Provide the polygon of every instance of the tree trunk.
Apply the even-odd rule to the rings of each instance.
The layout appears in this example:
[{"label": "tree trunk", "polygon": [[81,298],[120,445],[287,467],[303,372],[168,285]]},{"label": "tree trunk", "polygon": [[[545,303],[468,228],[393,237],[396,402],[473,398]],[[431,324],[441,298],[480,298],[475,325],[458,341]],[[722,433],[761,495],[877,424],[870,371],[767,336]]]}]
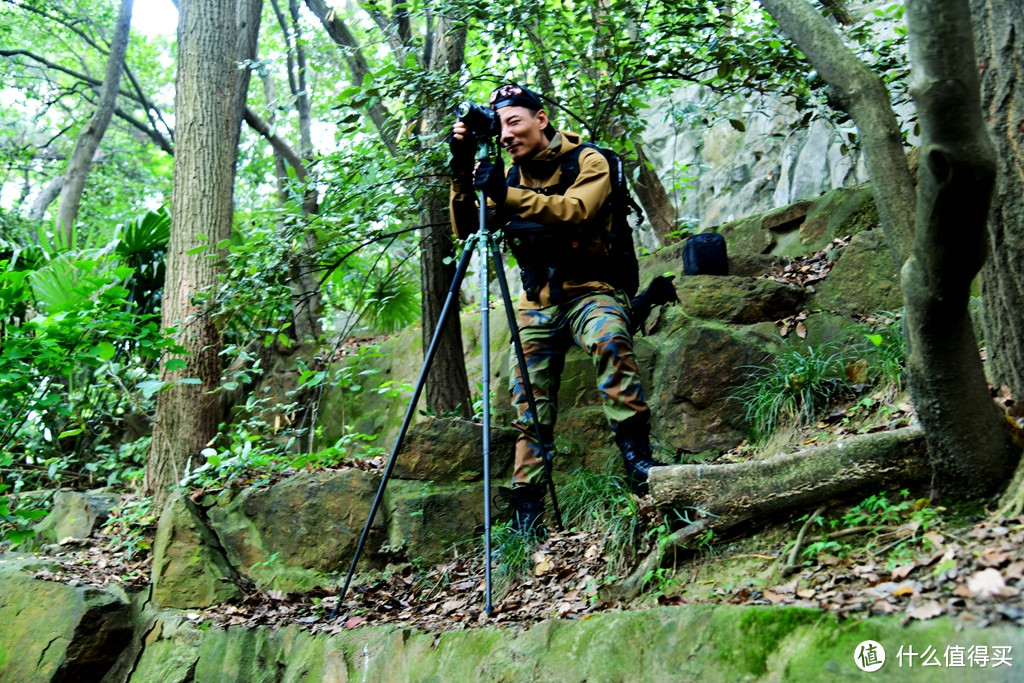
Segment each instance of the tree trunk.
[{"label": "tree trunk", "polygon": [[933,489],[967,498],[991,492],[1005,483],[1017,459],[1004,420],[990,400],[967,308],[970,284],[984,262],[984,220],[993,177],[993,152],[983,130],[967,0],[908,1],[906,14],[914,79],[912,87],[923,135],[917,202],[894,117],[883,82],[849,51],[817,10],[802,0],[764,0],[764,4],[825,80],[839,91],[839,97],[857,122],[877,204],[888,243],[900,271],[905,298],[908,347],[908,373],[915,405],[925,431],[934,468]]},{"label": "tree trunk", "polygon": [[905,295],[908,350],[907,366],[914,403],[927,436],[934,469],[934,489],[966,498],[990,493],[1005,485],[1016,463],[1014,448],[1003,417],[990,398],[968,310],[970,287],[986,258],[985,223],[995,172],[994,152],[982,120],[968,0],[910,0],[906,6],[911,61],[915,73],[911,90],[918,110],[922,133],[915,240],[913,249],[902,270],[901,283]]},{"label": "tree trunk", "polygon": [[65,235],[65,244],[71,245],[84,186],[94,155],[104,135],[112,117],[119,89],[129,38],[133,0],[122,0],[117,18],[98,104],[92,118],[78,139],[65,173],[58,208],[58,225]]},{"label": "tree trunk", "polygon": [[636,143],[636,148],[638,152],[638,160],[635,165],[639,167],[639,174],[637,180],[633,184],[633,190],[644,209],[648,223],[653,231],[660,245],[666,245],[666,236],[676,228],[677,213],[669,198],[659,177],[647,162],[646,155],[641,144]]},{"label": "tree trunk", "polygon": [[752,520],[765,520],[815,506],[829,500],[850,500],[891,487],[902,487],[917,482],[928,481],[931,469],[921,428],[912,427],[892,431],[853,437],[821,447],[749,462],[720,465],[683,465],[658,467],[651,470],[649,485],[653,499],[658,506],[680,509],[690,508],[708,514],[708,527],[722,529]]},{"label": "tree trunk", "polygon": [[[168,488],[181,479],[190,463],[193,469],[204,461],[201,452],[215,437],[224,412],[220,385],[222,336],[219,323],[196,297],[212,295],[218,285],[219,259],[211,259],[217,244],[231,235],[234,172],[244,96],[237,91],[248,86],[248,70],[238,70],[235,63],[252,55],[239,55],[237,50],[254,50],[255,40],[239,34],[258,30],[259,0],[181,0],[178,30],[178,60],[176,80],[176,146],[172,198],[172,228],[168,249],[167,272],[162,311],[164,326],[178,329],[178,341],[185,351],[185,370],[161,372],[161,379],[172,384],[159,395],[145,486],[159,509],[167,499]],[[198,380],[198,384],[180,382],[187,379]],[[208,249],[190,254],[203,245]]]},{"label": "tree trunk", "polygon": [[[423,346],[426,350],[437,326],[442,308],[455,274],[454,251],[446,194],[437,189],[427,200],[426,224],[421,237],[421,299]],[[460,416],[468,419],[471,415],[469,384],[462,345],[461,324],[457,311],[453,311],[445,325],[426,383],[426,402],[428,409],[438,413],[453,411],[460,406]],[[467,24],[440,17],[434,34],[432,60],[428,70],[448,76],[457,73],[463,64],[467,33]],[[425,113],[425,130],[438,133],[448,124],[453,103],[441,100]],[[441,134],[434,139],[445,139]]]},{"label": "tree trunk", "polygon": [[989,377],[995,386],[1006,385],[1013,390],[1018,401],[1024,401],[1024,249],[1024,118],[1024,16],[1024,6],[1017,0],[972,0],[972,23],[981,74],[982,111],[986,113],[986,123],[996,149],[997,173],[988,221],[988,259],[982,271],[981,287]]}]

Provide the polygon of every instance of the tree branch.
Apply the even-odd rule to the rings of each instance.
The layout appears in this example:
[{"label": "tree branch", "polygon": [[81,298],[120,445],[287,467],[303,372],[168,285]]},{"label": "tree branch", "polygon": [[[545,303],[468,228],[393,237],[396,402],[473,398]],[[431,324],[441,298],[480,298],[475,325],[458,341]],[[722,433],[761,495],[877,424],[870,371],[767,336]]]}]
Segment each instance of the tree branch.
[{"label": "tree branch", "polygon": [[916,202],[912,178],[902,144],[902,136],[890,103],[889,94],[880,76],[876,74],[850,51],[820,12],[805,0],[763,0],[763,4],[826,82],[835,88],[840,100],[855,121],[863,144],[864,156],[885,236],[897,269],[901,267],[911,249],[913,238],[913,219]]},{"label": "tree branch", "polygon": [[244,120],[251,128],[267,140],[273,147],[295,170],[297,178],[302,182],[306,182],[308,175],[308,171],[302,160],[289,144],[271,131],[270,126],[257,115],[248,105],[244,111]]},{"label": "tree branch", "polygon": [[[361,85],[365,77],[370,74],[370,68],[355,37],[341,18],[322,0],[306,0],[306,4],[320,20],[334,42],[342,47],[349,66],[352,84]],[[388,115],[381,103],[368,104],[368,112],[378,131],[382,141],[393,157],[398,155],[398,149],[394,140],[396,131],[394,126],[388,122]]]}]

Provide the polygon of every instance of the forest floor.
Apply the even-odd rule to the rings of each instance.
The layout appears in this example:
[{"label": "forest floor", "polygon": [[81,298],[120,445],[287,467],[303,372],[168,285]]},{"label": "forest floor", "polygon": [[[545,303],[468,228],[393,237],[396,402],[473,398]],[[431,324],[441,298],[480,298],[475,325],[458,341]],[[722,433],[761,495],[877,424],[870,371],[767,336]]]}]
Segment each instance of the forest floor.
[{"label": "forest floor", "polygon": [[[340,607],[336,591],[286,593],[244,585],[244,599],[185,613],[196,624],[278,627],[293,624],[318,634],[382,624],[438,631],[493,625],[524,628],[549,618],[582,619],[604,611],[699,603],[801,606],[851,620],[898,613],[905,621],[952,617],[965,627],[1001,623],[1024,624],[1024,518],[1003,518],[994,513],[995,500],[941,507],[929,502],[926,491],[877,491],[856,505],[836,506],[766,526],[737,530],[726,538],[704,537],[696,548],[678,551],[646,578],[642,595],[628,600],[616,598],[617,587],[667,531],[672,521],[648,499],[640,500],[641,525],[628,560],[611,557],[604,535],[585,527],[554,532],[532,549],[524,571],[508,576],[500,560],[492,564],[492,611],[486,614],[483,548],[434,566],[399,565],[359,578]],[[40,570],[36,577],[73,584],[144,589],[150,582],[149,540],[114,532],[49,548],[59,570]],[[762,449],[761,455],[796,450],[852,434],[895,429],[916,421],[907,397],[880,394],[860,399],[801,429],[793,429]],[[771,277],[807,287],[826,276],[832,264],[825,251],[794,262]],[[780,335],[804,335],[801,315],[779,322]],[[748,446],[723,454],[716,462],[737,461],[760,455]],[[796,553],[792,549],[803,527],[805,532]],[[995,398],[1011,406],[1009,395]]]},{"label": "forest floor", "polygon": [[[641,596],[629,599],[618,598],[618,586],[673,525],[671,515],[655,508],[649,496],[638,501],[642,520],[627,561],[611,555],[603,533],[580,527],[552,532],[532,549],[524,570],[510,576],[499,559],[492,563],[492,612],[485,614],[485,577],[482,547],[434,566],[404,564],[359,576],[340,607],[336,589],[293,594],[243,585],[243,599],[185,613],[196,624],[251,627],[297,625],[314,633],[330,633],[370,625],[388,625],[438,631],[494,625],[521,629],[550,618],[583,619],[600,612],[685,604],[788,605],[817,609],[846,620],[898,613],[906,621],[952,616],[960,625],[978,627],[1001,623],[1024,625],[1024,518],[1004,518],[993,512],[995,500],[943,507],[929,502],[926,491],[880,491],[855,505],[836,506],[756,528],[738,529],[723,538],[705,537],[692,549],[679,549],[647,577]],[[116,583],[130,590],[146,589],[150,580],[149,539],[127,539],[123,530],[110,529],[91,538],[48,547],[58,570],[40,569],[36,578],[101,587]],[[897,405],[879,404],[871,413],[836,411],[826,420],[788,434],[791,449],[852,434],[902,427],[914,421],[913,409],[895,398]],[[723,461],[738,460],[751,455],[742,448],[722,456]],[[808,527],[795,555],[793,545],[804,526]]]}]

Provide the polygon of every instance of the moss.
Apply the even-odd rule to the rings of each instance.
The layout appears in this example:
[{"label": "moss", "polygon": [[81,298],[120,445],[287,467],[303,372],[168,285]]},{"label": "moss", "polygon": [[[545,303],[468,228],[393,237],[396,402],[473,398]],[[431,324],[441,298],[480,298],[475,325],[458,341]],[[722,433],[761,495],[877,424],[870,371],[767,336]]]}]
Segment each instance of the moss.
[{"label": "moss", "polygon": [[758,676],[767,674],[769,659],[779,649],[781,644],[801,629],[814,625],[823,619],[822,614],[815,610],[793,607],[744,608],[738,615],[730,610],[718,610],[714,615],[717,621],[721,621],[721,639],[715,639],[718,646],[718,658],[735,666],[742,672]]}]

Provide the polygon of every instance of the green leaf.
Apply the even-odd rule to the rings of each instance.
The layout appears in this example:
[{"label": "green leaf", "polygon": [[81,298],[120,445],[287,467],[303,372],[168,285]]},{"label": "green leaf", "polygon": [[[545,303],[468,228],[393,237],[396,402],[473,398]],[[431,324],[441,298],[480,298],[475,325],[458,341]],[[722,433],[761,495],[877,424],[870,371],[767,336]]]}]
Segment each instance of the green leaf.
[{"label": "green leaf", "polygon": [[105,361],[109,361],[116,355],[117,351],[116,347],[111,342],[99,342],[94,349],[94,353],[101,359]]},{"label": "green leaf", "polygon": [[209,245],[200,245],[189,249],[185,253],[188,255],[193,255],[198,254],[209,249]]},{"label": "green leaf", "polygon": [[147,380],[139,383],[137,387],[146,399],[150,398],[155,394],[166,389],[170,384],[166,382],[158,380]]},{"label": "green leaf", "polygon": [[165,369],[170,372],[172,372],[186,369],[187,365],[186,361],[182,359],[175,358],[168,360],[165,364]]},{"label": "green leaf", "polygon": [[736,119],[730,119],[729,122],[732,127],[736,130],[740,132],[745,132],[746,128],[745,124],[742,120]]},{"label": "green leaf", "polygon": [[113,274],[117,280],[123,280],[128,278],[135,272],[134,268],[127,266],[119,266],[114,269]]}]

